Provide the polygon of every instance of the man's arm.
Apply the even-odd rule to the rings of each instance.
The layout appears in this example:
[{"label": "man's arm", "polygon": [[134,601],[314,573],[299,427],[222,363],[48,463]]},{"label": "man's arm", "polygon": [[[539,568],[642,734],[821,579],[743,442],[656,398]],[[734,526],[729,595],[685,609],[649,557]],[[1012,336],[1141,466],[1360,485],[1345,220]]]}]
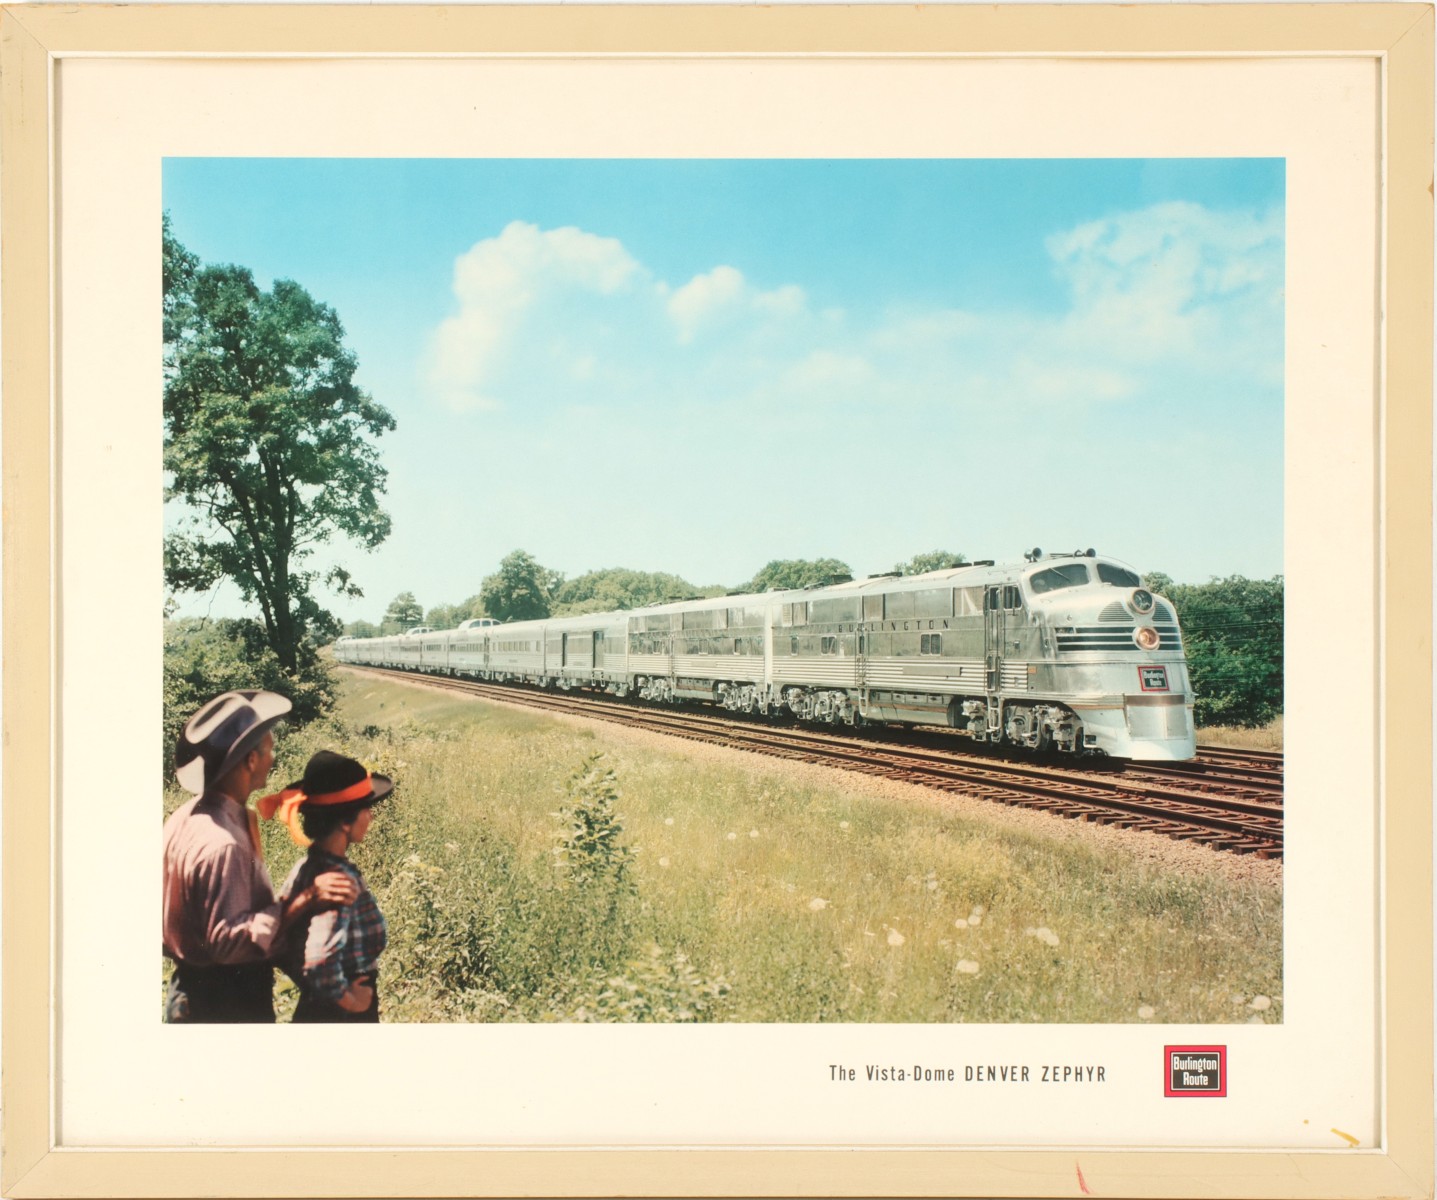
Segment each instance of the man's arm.
[{"label": "man's arm", "polygon": [[215,964],[237,964],[258,962],[271,957],[276,938],[288,923],[317,910],[350,904],[358,896],[357,884],[342,871],[327,871],[316,878],[311,885],[283,903],[276,901],[257,909],[250,908],[254,901],[254,863],[248,852],[237,846],[226,848],[209,859],[198,873],[197,882],[208,900],[205,939]]}]

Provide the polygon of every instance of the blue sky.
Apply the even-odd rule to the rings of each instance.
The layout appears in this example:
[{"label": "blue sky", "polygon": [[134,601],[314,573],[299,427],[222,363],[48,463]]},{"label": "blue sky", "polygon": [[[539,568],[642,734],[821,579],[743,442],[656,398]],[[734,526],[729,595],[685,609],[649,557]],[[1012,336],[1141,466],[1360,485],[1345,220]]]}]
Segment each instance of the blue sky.
[{"label": "blue sky", "polygon": [[[1282,572],[1284,170],[1281,160],[854,160],[752,161],[166,159],[163,198],[177,236],[205,262],[241,262],[264,284],[290,277],[337,310],[360,363],[360,382],[397,417],[398,429],[381,440],[394,533],[375,553],[336,547],[367,596],[330,605],[343,619],[377,619],[396,592],[412,590],[424,606],[463,600],[516,547],[569,576],[614,565],[737,586],[772,558],[839,557],[859,574],[887,570],[918,552],[940,548],[1003,560],[1031,547],[1091,547],[1185,581]],[[182,614],[235,614],[236,598],[183,597]]]}]

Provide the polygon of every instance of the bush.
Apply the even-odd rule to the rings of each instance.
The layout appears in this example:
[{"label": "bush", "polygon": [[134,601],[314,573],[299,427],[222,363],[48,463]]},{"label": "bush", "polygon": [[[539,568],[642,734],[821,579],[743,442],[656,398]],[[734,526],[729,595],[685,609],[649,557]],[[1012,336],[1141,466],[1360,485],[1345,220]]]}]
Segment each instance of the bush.
[{"label": "bush", "polygon": [[594,982],[585,996],[560,1019],[577,1022],[645,1022],[694,1023],[712,1019],[717,1005],[730,990],[729,982],[723,975],[707,979],[697,971],[682,951],[667,953],[657,943],[651,943],[642,957],[629,963],[625,974]]},{"label": "bush", "polygon": [[175,747],[185,723],[202,704],[227,690],[262,689],[278,692],[292,701],[293,711],[287,723],[291,728],[303,726],[327,714],[333,707],[337,686],[331,671],[313,647],[302,647],[299,671],[288,673],[268,646],[258,623],[247,619],[208,621],[193,620],[165,621],[162,767],[167,776],[173,770]]},{"label": "bush", "polygon": [[629,873],[634,851],[621,841],[623,826],[616,814],[615,805],[619,795],[614,772],[602,766],[602,754],[593,754],[575,771],[568,781],[569,801],[555,815],[562,827],[553,851],[556,869],[564,883],[587,891],[604,893],[612,897],[634,890]]},{"label": "bush", "polygon": [[1195,723],[1201,728],[1221,725],[1245,728],[1258,728],[1282,715],[1284,699],[1284,580],[1280,575],[1266,581],[1233,576],[1199,585],[1177,584],[1163,574],[1145,576],[1146,584],[1172,601],[1178,612],[1195,700]]}]

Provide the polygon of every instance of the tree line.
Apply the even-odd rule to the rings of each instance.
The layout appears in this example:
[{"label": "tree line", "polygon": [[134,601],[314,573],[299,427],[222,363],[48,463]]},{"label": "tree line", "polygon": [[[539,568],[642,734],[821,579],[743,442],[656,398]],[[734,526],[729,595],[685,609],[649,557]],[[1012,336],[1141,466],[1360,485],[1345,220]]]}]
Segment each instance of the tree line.
[{"label": "tree line", "polygon": [[[502,560],[497,571],[483,578],[478,593],[457,604],[446,603],[424,609],[411,590],[399,593],[391,602],[379,622],[355,621],[344,629],[351,636],[384,636],[418,626],[445,629],[471,618],[490,617],[503,622],[632,609],[673,601],[730,594],[817,586],[854,577],[848,564],[834,558],[771,560],[752,577],[737,586],[692,584],[677,575],[620,568],[594,570],[571,579],[538,563],[528,552],[516,549]],[[961,565],[967,561],[965,555],[936,549],[895,565],[894,573],[907,575]]]}]

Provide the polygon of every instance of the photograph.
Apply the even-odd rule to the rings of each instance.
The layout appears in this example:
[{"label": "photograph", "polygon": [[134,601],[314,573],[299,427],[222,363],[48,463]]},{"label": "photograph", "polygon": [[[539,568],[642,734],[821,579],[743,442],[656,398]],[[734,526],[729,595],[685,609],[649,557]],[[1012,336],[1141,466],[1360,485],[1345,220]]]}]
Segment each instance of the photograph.
[{"label": "photograph", "polygon": [[[205,772],[168,774],[165,959],[209,998],[280,971],[278,1019],[438,1021],[1279,1023],[1282,1019],[1284,163],[1280,160],[199,160],[164,162],[165,756],[210,753]],[[395,788],[386,804],[308,779],[317,755],[341,755]],[[251,840],[243,805],[256,796],[265,864],[214,865]],[[336,909],[303,894],[329,868],[359,889]],[[188,1007],[171,974],[168,1020],[206,1020]],[[274,764],[239,766],[274,726]]]}]

